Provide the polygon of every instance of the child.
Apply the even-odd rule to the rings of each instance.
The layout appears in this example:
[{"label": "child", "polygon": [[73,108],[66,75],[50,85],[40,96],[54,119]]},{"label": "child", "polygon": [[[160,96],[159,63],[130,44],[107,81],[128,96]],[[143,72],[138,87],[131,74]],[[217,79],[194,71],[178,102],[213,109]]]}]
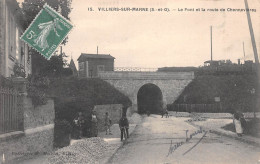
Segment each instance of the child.
[{"label": "child", "polygon": [[84,117],[81,111],[80,113],[79,111],[78,115],[73,121],[75,124],[79,133],[79,138],[82,138],[83,137],[82,133],[83,135],[83,128],[85,121]]},{"label": "child", "polygon": [[92,113],[91,126],[91,136],[93,137],[97,137],[98,133],[98,121],[96,116],[94,112]]},{"label": "child", "polygon": [[109,117],[108,112],[106,112],[105,121],[106,135],[109,133],[111,136],[112,134],[110,128],[110,127],[112,123],[111,119]]},{"label": "child", "polygon": [[169,118],[169,114],[167,109],[165,109],[166,118]]}]

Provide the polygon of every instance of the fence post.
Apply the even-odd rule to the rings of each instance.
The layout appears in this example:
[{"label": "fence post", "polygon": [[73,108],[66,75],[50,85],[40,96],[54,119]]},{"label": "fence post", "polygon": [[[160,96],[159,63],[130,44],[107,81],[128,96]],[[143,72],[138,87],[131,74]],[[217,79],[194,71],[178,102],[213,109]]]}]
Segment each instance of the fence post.
[{"label": "fence post", "polygon": [[27,94],[26,86],[27,82],[28,81],[24,78],[19,77],[17,78],[12,79],[16,90],[18,91],[17,103],[17,107],[18,123],[18,130],[23,131],[24,131],[24,115],[25,105],[25,101]]}]

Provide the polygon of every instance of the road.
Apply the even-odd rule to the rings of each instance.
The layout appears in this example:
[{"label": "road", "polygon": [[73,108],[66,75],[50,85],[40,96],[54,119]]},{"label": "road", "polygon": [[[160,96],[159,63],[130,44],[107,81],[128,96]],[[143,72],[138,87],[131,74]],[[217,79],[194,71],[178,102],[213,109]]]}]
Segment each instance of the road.
[{"label": "road", "polygon": [[[139,124],[128,140],[114,155],[110,160],[109,163],[118,164],[168,164],[172,163],[183,164],[204,164],[213,164],[217,163],[226,164],[260,164],[260,148],[252,146],[230,138],[221,136],[204,131],[199,130],[199,128],[194,127],[186,122],[187,118],[178,118],[174,117],[166,118],[162,118],[158,115],[152,115],[149,117],[145,117],[143,123]],[[193,137],[190,137],[191,133]]]}]

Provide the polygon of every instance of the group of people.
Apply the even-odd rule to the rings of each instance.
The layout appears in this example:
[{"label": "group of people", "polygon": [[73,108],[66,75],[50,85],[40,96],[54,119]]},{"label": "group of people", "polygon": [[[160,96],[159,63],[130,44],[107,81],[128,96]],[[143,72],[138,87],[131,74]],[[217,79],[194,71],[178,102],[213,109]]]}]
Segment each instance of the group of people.
[{"label": "group of people", "polygon": [[75,118],[74,118],[73,122],[74,127],[73,125],[74,135],[73,133],[74,138],[79,139],[83,138],[83,136],[86,136],[86,132],[88,129],[92,130],[90,132],[90,136],[93,137],[97,137],[98,133],[98,120],[96,114],[93,112],[91,115],[91,122],[90,127],[91,128],[87,128],[90,126],[87,126],[88,122],[82,112],[79,112]]},{"label": "group of people", "polygon": [[[239,112],[234,112],[233,119],[233,121],[237,135],[241,137],[243,133],[247,130],[247,126],[246,121],[244,117],[243,113]],[[73,120],[74,124],[76,127],[78,138],[82,138],[83,136],[84,124],[85,126],[86,122],[85,118],[82,113],[83,112],[79,112],[77,117]],[[119,126],[121,133],[121,142],[125,136],[126,139],[127,138],[129,137],[129,131],[128,133],[129,127],[129,122],[125,115],[124,115],[120,118],[119,122]],[[95,112],[92,112],[91,119],[91,137],[97,137],[98,133],[98,120],[96,115]],[[109,116],[108,112],[105,113],[104,127],[105,125],[106,135],[112,135],[111,129],[112,121]],[[169,118],[169,114],[167,109],[163,109],[161,113],[162,117],[162,119],[165,114],[166,119],[168,116]],[[151,113],[146,113],[149,114]]]},{"label": "group of people", "polygon": [[[83,132],[85,128],[84,128],[86,124],[86,120],[82,112],[79,112],[76,117],[73,121],[75,129],[76,136],[78,136],[75,138],[83,138]],[[124,134],[126,135],[125,138],[126,138],[130,137],[129,136],[128,128],[129,130],[129,124],[128,120],[124,114],[120,119],[119,122],[119,126],[121,133],[121,141],[123,140]],[[98,119],[95,113],[96,112],[92,112],[91,117],[91,123],[90,132],[91,137],[97,137],[98,133]],[[106,135],[112,135],[111,129],[112,123],[112,121],[109,116],[109,115],[107,111],[105,114],[104,124],[106,133]]]}]

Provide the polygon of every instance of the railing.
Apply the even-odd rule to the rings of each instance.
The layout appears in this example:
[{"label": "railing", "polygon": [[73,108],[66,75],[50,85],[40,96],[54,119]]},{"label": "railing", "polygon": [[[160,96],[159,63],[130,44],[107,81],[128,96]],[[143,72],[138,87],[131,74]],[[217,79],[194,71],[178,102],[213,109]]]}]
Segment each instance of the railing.
[{"label": "railing", "polygon": [[190,112],[207,113],[217,113],[224,112],[220,103],[215,103],[217,104],[175,104],[173,105],[173,109],[172,109],[173,111],[182,112]]},{"label": "railing", "polygon": [[19,130],[19,118],[18,101],[20,97],[18,92],[16,90],[5,88],[0,88],[0,129],[0,134],[6,133]]},{"label": "railing", "polygon": [[159,69],[157,68],[148,68],[134,67],[114,67],[114,71],[119,72],[155,72]]}]

